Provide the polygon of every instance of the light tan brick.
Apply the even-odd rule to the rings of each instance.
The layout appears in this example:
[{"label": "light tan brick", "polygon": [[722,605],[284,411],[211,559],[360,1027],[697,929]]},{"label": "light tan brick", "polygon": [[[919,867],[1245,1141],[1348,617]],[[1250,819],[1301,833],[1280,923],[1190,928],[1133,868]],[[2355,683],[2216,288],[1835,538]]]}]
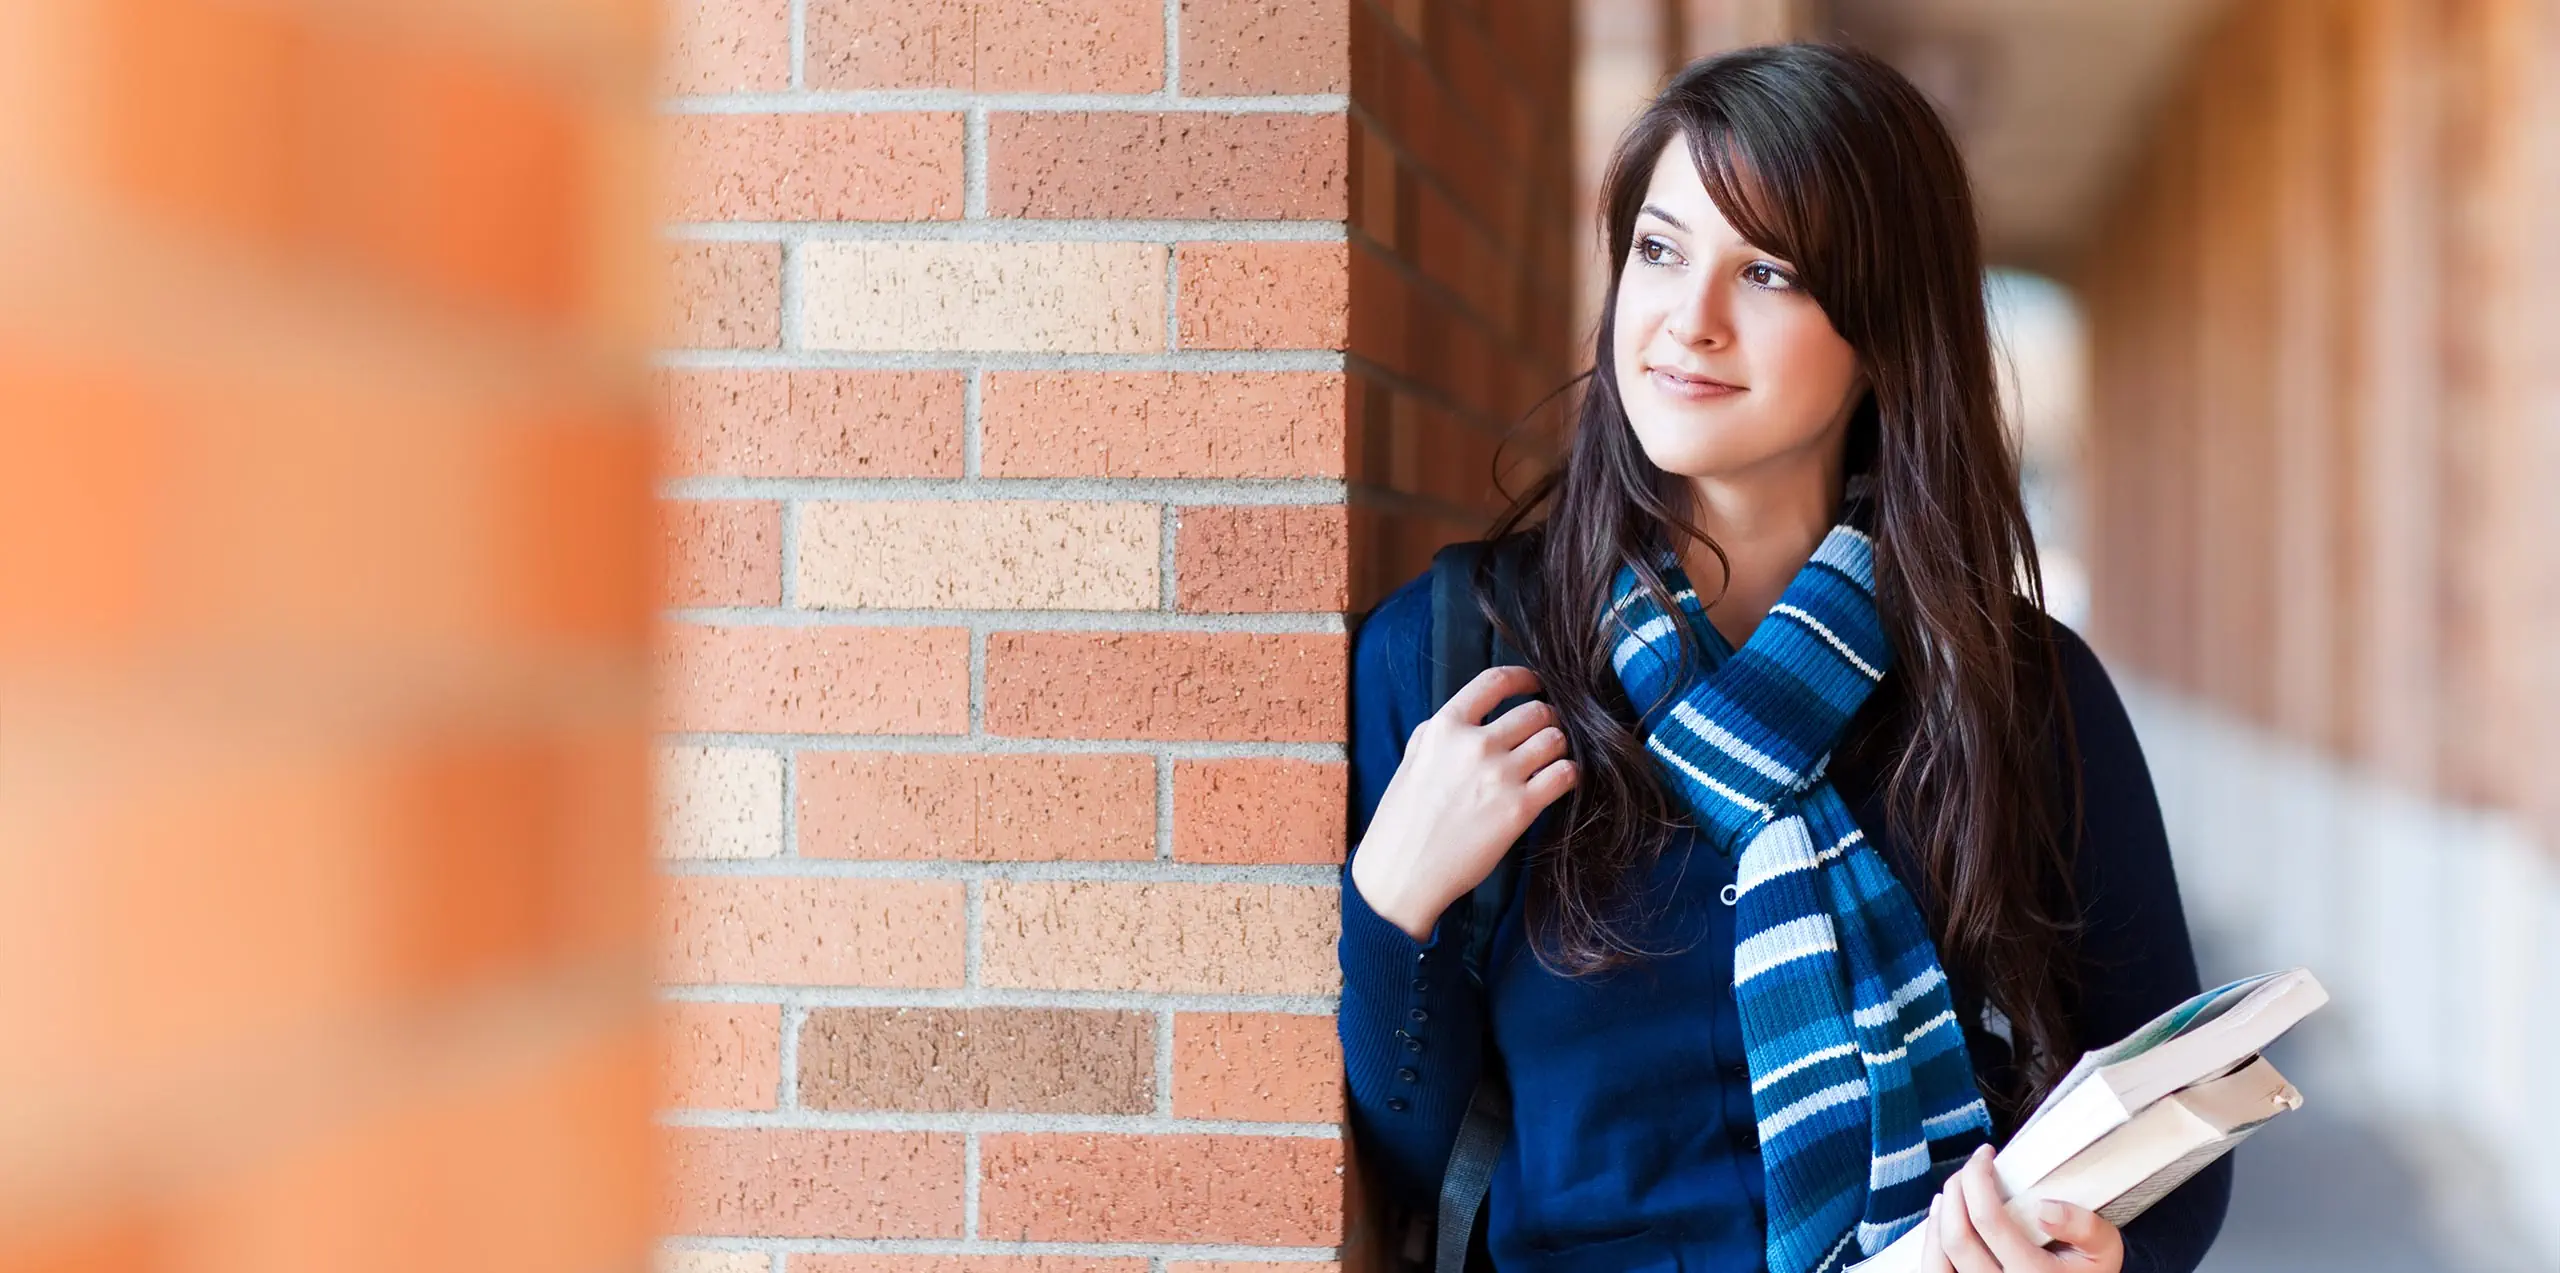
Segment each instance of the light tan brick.
[{"label": "light tan brick", "polygon": [[917,221],[960,217],[964,190],[963,117],[955,112],[869,112],[849,114],[696,114],[673,120],[672,218],[682,221]]},{"label": "light tan brick", "polygon": [[812,985],[908,987],[955,986],[963,983],[964,887],[960,882],[786,877],[680,876],[665,881],[662,925],[661,978],[675,984],[731,982],[781,986]]},{"label": "light tan brick", "polygon": [[663,601],[672,607],[777,605],[781,599],[781,505],[771,501],[721,500],[665,500],[658,505],[665,552]]},{"label": "light tan brick", "polygon": [[1272,757],[1176,761],[1173,777],[1173,857],[1182,861],[1239,864],[1268,863],[1341,863],[1346,856],[1348,771],[1344,764]]},{"label": "light tan brick", "polygon": [[781,1006],[777,1004],[743,1004],[675,1002],[660,1004],[660,1034],[668,1105],[675,1108],[758,1110],[774,1109],[779,1095]]},{"label": "light tan brick", "polygon": [[670,426],[668,470],[680,474],[798,477],[957,477],[962,475],[965,374],[956,372],[689,369],[661,372],[663,412]]},{"label": "light tan brick", "polygon": [[803,1238],[959,1238],[963,1233],[965,1138],[955,1133],[866,1132],[775,1129],[681,1127],[668,1129],[670,1228],[677,1235]]},{"label": "light tan brick", "polygon": [[779,345],[781,249],[777,243],[702,242],[668,245],[669,343],[679,347],[720,348],[770,348]]},{"label": "light tan brick", "polygon": [[802,1107],[821,1110],[994,1111],[1130,1115],[1152,1113],[1155,1107],[1155,1016],[1146,1012],[993,1007],[969,1009],[913,1008],[825,1008],[812,1011],[800,1035],[798,1088]]},{"label": "light tan brick", "polygon": [[1349,253],[1341,243],[1246,242],[1213,244],[1189,243],[1178,246],[1176,267],[1180,347],[1185,349],[1346,348],[1349,290]]},{"label": "light tan brick", "polygon": [[[1017,243],[843,240],[812,243],[801,249],[802,344],[813,349],[1146,352],[1163,350],[1166,249],[1158,244],[1105,242]],[[1217,293],[1231,299],[1251,284],[1240,280]],[[1275,295],[1285,289],[1262,286]]]},{"label": "light tan brick", "polygon": [[1173,1066],[1173,1104],[1176,1117],[1281,1122],[1336,1122],[1342,1117],[1343,1070],[1336,1019],[1329,1015],[1181,1013],[1175,1019]]},{"label": "light tan brick", "polygon": [[785,757],[778,752],[756,748],[661,746],[657,776],[659,852],[667,858],[751,860],[779,856],[783,851]]},{"label": "light tan brick", "polygon": [[1145,93],[1163,86],[1163,10],[1157,0],[905,0],[809,0],[806,67],[812,87],[831,89],[960,88],[982,92]]},{"label": "light tan brick", "polygon": [[1006,372],[987,372],[981,395],[982,469],[989,477],[1275,478],[1338,477],[1344,473],[1345,385],[1342,373]]},{"label": "light tan brick", "polygon": [[1161,511],[1153,504],[1009,500],[975,502],[913,501],[807,504],[801,511],[797,584],[799,605],[816,608],[1155,609],[1160,601]]},{"label": "light tan brick", "polygon": [[1341,1173],[1344,1141],[1332,1138],[1181,1135],[1092,1135],[1018,1133],[981,1136],[980,1232],[1026,1241],[1220,1243],[1337,1246],[1345,1233]]},{"label": "light tan brick", "polygon": [[1340,741],[1344,735],[1345,676],[1343,638],[1332,634],[997,632],[987,637],[985,722],[989,732],[1016,737],[1195,739],[1222,741]]},{"label": "light tan brick", "polygon": [[726,627],[678,624],[665,630],[659,679],[662,723],[667,728],[694,731],[904,733],[962,733],[968,728],[968,635],[955,628],[819,628],[764,626]]},{"label": "light tan brick", "polygon": [[988,124],[988,204],[991,215],[1048,218],[1194,218],[1343,220],[1347,206],[1347,154],[1343,115],[1113,112],[999,113]]},{"label": "light tan brick", "polygon": [[803,856],[991,861],[1142,859],[1154,857],[1155,763],[1152,757],[1100,755],[970,755],[804,752],[799,759],[798,847]]},{"label": "light tan brick", "polygon": [[1004,987],[1242,994],[1331,994],[1340,986],[1334,946],[1338,931],[1338,889],[1294,885],[990,880],[981,893],[980,971],[985,984]]},{"label": "light tan brick", "polygon": [[692,1250],[661,1250],[654,1262],[655,1273],[770,1273],[771,1257],[761,1252]]},{"label": "light tan brick", "polygon": [[1176,549],[1177,608],[1204,612],[1341,611],[1348,606],[1348,523],[1342,505],[1195,507],[1180,510]]},{"label": "light tan brick", "polygon": [[790,86],[790,0],[676,0],[668,9],[667,52],[660,76],[663,91],[678,94],[786,91]]},{"label": "light tan brick", "polygon": [[1181,0],[1180,85],[1185,95],[1222,96],[1343,93],[1349,89],[1350,0]]}]

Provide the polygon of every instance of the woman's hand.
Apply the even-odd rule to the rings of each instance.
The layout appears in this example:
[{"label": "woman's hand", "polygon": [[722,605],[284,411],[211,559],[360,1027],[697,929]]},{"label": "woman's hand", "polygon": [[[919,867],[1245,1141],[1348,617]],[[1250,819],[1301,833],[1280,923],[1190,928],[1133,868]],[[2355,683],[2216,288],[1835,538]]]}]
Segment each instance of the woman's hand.
[{"label": "woman's hand", "polygon": [[1985,1145],[1951,1178],[1931,1206],[1919,1269],[1928,1273],[2121,1273],[2124,1257],[2122,1238],[2116,1227],[2088,1209],[2052,1200],[2039,1204],[2037,1220],[2050,1235],[2054,1245],[2039,1248],[2008,1214],[1999,1197],[1990,1148]]},{"label": "woman's hand", "polygon": [[1487,877],[1536,815],[1573,786],[1577,776],[1552,707],[1542,700],[1523,703],[1487,724],[1483,717],[1506,698],[1538,689],[1536,674],[1522,666],[1498,666],[1482,671],[1414,731],[1351,864],[1352,881],[1372,910],[1418,941],[1427,939],[1444,909]]}]

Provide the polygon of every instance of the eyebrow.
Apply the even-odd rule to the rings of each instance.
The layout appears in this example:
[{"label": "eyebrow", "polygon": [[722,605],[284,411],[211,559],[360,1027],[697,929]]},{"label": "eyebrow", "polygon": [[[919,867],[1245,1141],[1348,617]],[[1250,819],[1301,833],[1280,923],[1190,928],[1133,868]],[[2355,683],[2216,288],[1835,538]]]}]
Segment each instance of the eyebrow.
[{"label": "eyebrow", "polygon": [[1688,232],[1690,228],[1676,217],[1658,206],[1648,203],[1641,207],[1640,214],[1649,214],[1667,223],[1677,230]]}]

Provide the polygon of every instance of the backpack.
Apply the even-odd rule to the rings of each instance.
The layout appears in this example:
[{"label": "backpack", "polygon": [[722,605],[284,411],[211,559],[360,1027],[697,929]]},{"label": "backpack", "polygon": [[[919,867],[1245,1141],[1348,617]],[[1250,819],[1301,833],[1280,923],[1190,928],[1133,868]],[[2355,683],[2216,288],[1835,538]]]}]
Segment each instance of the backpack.
[{"label": "backpack", "polygon": [[[1435,1212],[1404,1215],[1398,1265],[1411,1273],[1489,1273],[1493,1266],[1485,1243],[1482,1204],[1510,1127],[1510,1094],[1489,1036],[1489,1012],[1484,1066],[1449,1156]],[[1517,649],[1502,637],[1477,601],[1473,583],[1480,564],[1486,569],[1492,602],[1507,615],[1523,614],[1522,541],[1451,544],[1435,554],[1430,571],[1432,619],[1430,706],[1435,713],[1454,693],[1487,667],[1527,662]],[[1466,941],[1461,949],[1462,967],[1480,989],[1485,988],[1492,933],[1508,905],[1525,845],[1537,831],[1536,823],[1468,897]],[[1524,698],[1499,703],[1489,716],[1497,716]]]}]

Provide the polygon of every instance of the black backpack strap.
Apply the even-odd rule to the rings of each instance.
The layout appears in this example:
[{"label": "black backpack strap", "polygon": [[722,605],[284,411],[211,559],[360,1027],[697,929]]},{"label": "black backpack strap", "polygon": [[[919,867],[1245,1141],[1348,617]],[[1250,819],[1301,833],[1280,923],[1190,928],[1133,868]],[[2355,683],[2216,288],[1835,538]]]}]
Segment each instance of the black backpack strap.
[{"label": "black backpack strap", "polygon": [[1506,1083],[1488,1074],[1475,1088],[1449,1158],[1438,1203],[1433,1273],[1465,1273],[1480,1211],[1509,1128],[1510,1105]]},{"label": "black backpack strap", "polygon": [[[1477,601],[1475,578],[1480,562],[1488,566],[1493,598],[1507,615],[1523,614],[1519,555],[1483,542],[1444,547],[1435,557],[1432,569],[1433,642],[1432,657],[1432,706],[1435,711],[1485,667],[1527,662],[1496,628]],[[1483,1203],[1509,1129],[1511,1100],[1488,1040],[1484,1070],[1470,1100],[1444,1172],[1435,1223],[1433,1273],[1465,1273]],[[1468,975],[1480,985],[1486,984],[1492,940],[1517,876],[1519,852],[1517,844],[1470,894],[1462,958]],[[1497,716],[1524,699],[1516,696],[1499,704],[1489,716]]]}]

